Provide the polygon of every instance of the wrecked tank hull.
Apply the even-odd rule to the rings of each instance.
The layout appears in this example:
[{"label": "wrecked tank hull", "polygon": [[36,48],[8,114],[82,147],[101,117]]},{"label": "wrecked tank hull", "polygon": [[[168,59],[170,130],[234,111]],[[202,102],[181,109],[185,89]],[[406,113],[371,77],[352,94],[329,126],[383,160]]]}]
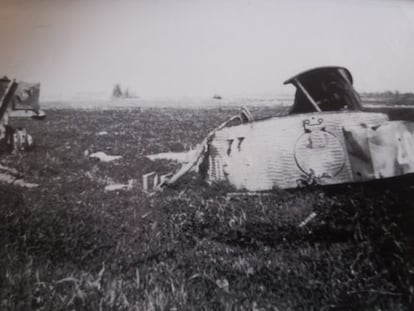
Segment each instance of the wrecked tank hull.
[{"label": "wrecked tank hull", "polygon": [[257,191],[270,190],[274,188],[293,188],[311,184],[325,185],[358,182],[397,176],[414,171],[411,162],[414,157],[413,122],[389,121],[387,115],[382,113],[356,112],[326,112],[324,113],[302,114],[265,120],[222,129],[216,132],[208,147],[208,168],[204,178],[212,182],[228,182],[239,190]]},{"label": "wrecked tank hull", "polygon": [[192,170],[196,170],[209,182],[227,182],[238,190],[255,191],[294,188],[309,185],[329,185],[367,181],[400,176],[414,172],[414,122],[402,121],[390,121],[386,113],[365,112],[359,96],[353,86],[352,74],[344,67],[320,67],[305,71],[287,80],[284,84],[292,84],[296,89],[294,101],[287,115],[255,121],[250,112],[245,108],[237,115],[228,120],[209,133],[204,140],[196,149],[191,151],[192,157],[171,177],[164,175],[160,178],[155,174],[145,174],[143,182],[144,188],[149,188],[148,176],[154,177],[152,185],[158,189],[176,183],[183,175]]},{"label": "wrecked tank hull", "polygon": [[329,185],[369,181],[379,179],[400,176],[414,172],[414,122],[404,121],[390,121],[387,114],[357,111],[346,111],[342,112],[322,112],[292,115],[245,123],[233,126],[224,126],[208,135],[199,148],[188,153],[191,157],[181,169],[170,178],[159,178],[155,174],[154,186],[175,184],[182,175],[191,170],[197,170],[206,181],[211,183],[225,182],[242,191],[265,191],[275,189],[285,189],[301,187],[309,185]]},{"label": "wrecked tank hull", "polygon": [[24,128],[20,128],[16,129],[9,125],[10,118],[15,117],[31,117],[37,119],[43,119],[46,115],[40,108],[39,102],[40,84],[34,84],[23,82],[17,82],[4,76],[3,78],[0,78],[0,152],[6,151],[4,152],[21,151],[31,149],[33,145],[33,139]]}]

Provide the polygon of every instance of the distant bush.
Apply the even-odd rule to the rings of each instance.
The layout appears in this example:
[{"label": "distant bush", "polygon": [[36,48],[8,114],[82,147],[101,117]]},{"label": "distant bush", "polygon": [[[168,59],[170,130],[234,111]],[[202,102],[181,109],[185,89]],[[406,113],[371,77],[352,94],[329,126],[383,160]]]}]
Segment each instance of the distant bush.
[{"label": "distant bush", "polygon": [[116,99],[123,98],[136,98],[139,97],[135,95],[130,92],[128,88],[125,89],[125,91],[122,91],[121,85],[118,82],[117,85],[116,83],[112,92],[112,98]]}]

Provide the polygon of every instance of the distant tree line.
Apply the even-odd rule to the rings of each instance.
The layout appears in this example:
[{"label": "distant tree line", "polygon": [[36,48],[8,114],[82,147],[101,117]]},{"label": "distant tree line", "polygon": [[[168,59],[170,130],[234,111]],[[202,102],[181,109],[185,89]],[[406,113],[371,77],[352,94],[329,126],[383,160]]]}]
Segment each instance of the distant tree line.
[{"label": "distant tree line", "polygon": [[123,91],[120,84],[118,82],[114,87],[112,93],[112,98],[116,98],[114,99],[121,98],[135,98],[138,96],[134,96],[136,95],[130,93],[128,88],[127,88]]},{"label": "distant tree line", "polygon": [[361,97],[366,99],[377,100],[387,102],[393,104],[414,104],[414,93],[409,92],[403,93],[402,93],[397,90],[398,91],[371,92],[367,92],[361,93]]}]

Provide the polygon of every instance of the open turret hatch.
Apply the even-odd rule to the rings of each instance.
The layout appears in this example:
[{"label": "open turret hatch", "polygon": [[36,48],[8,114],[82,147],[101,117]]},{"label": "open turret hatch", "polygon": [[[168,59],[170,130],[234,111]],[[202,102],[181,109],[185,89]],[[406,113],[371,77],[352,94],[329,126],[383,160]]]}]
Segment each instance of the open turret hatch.
[{"label": "open turret hatch", "polygon": [[315,112],[331,111],[352,110],[356,111],[361,110],[361,102],[359,96],[353,87],[353,81],[351,73],[345,67],[320,67],[314,69],[308,70],[292,77],[283,83],[286,84],[292,84],[296,87],[295,100],[289,114],[293,114]]}]

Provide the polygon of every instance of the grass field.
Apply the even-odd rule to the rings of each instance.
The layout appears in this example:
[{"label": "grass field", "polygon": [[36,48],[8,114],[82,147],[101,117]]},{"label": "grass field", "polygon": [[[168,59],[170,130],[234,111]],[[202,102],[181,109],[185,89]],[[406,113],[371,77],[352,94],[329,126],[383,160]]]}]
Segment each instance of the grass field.
[{"label": "grass field", "polygon": [[[208,131],[233,114],[234,110],[147,109],[131,110],[49,110],[47,119],[42,122],[25,120],[24,124],[36,140],[36,148],[29,153],[3,156],[2,162],[23,172],[26,181],[39,183],[39,188],[21,190],[13,186],[0,186],[0,310],[412,310],[414,301],[413,235],[414,229],[414,181],[411,177],[400,181],[274,192],[262,197],[227,197],[227,185],[207,186],[194,175],[187,176],[182,183],[155,196],[147,196],[141,192],[141,175],[154,170],[167,171],[176,166],[168,162],[151,162],[143,156],[149,153],[184,150],[194,147]],[[85,156],[85,152],[102,151],[123,157],[118,162],[102,163],[94,161]],[[127,183],[132,178],[135,186],[130,191],[104,192],[104,186],[112,182]],[[256,108],[252,112],[258,117],[279,111],[269,108]],[[298,225],[313,212],[318,215],[303,228]],[[106,130],[108,135],[96,135]]]}]

